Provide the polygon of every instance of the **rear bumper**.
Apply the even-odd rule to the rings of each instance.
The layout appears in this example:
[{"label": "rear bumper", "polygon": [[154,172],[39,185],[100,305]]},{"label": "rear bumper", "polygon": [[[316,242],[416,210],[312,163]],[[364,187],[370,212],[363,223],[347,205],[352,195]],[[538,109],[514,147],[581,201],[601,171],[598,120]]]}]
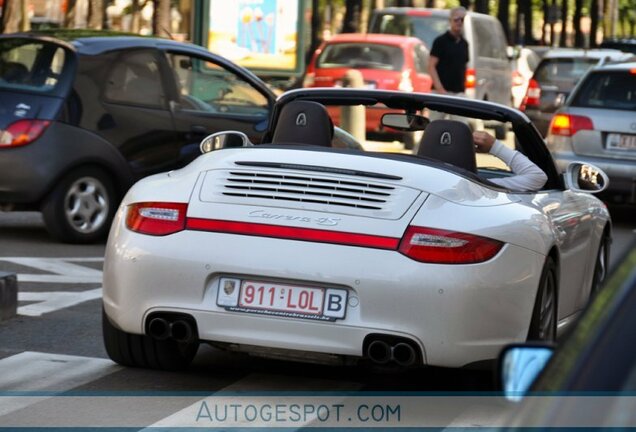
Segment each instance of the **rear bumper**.
[{"label": "rear bumper", "polygon": [[[376,334],[408,338],[421,349],[424,364],[457,367],[478,361],[495,358],[504,344],[525,341],[544,257],[509,243],[496,257],[486,263],[461,266],[421,264],[393,251],[314,243],[310,248],[304,248],[302,242],[268,238],[185,231],[166,237],[145,236],[127,231],[119,216],[111,229],[118,235],[108,243],[105,263],[103,300],[106,312],[116,326],[129,333],[143,334],[146,317],[153,312],[179,312],[188,314],[195,318],[200,340],[358,357],[362,356],[365,336]],[[229,311],[215,304],[220,278],[229,277],[344,289],[348,290],[348,305],[345,319],[329,322],[258,315]]]}]

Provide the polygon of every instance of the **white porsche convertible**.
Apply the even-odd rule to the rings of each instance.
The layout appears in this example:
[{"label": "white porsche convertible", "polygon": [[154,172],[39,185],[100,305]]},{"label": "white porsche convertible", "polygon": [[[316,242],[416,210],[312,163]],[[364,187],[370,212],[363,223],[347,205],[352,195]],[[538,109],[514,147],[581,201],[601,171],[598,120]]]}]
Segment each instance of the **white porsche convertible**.
[{"label": "white porsche convertible", "polygon": [[[145,178],[131,188],[121,204],[110,232],[105,259],[103,294],[103,333],[106,350],[113,361],[124,365],[166,369],[186,368],[202,342],[224,349],[309,362],[366,362],[395,367],[433,365],[459,368],[495,358],[503,344],[528,340],[551,340],[573,320],[600,286],[605,273],[611,235],[611,221],[605,205],[591,194],[607,187],[607,176],[594,166],[573,162],[563,175],[559,174],[539,133],[524,114],[501,105],[438,95],[350,89],[300,89],[282,94],[274,107],[264,143],[255,145],[239,132],[216,133],[202,142],[202,155],[185,168]],[[424,132],[417,154],[368,152],[332,145],[333,125],[325,105],[339,105],[343,123],[359,109],[383,111],[382,126],[398,131]],[[516,175],[493,157],[475,157],[475,144],[466,120],[509,131],[508,141],[544,171],[548,180],[540,191],[518,192],[496,185],[493,179]],[[462,118],[429,122],[426,115],[431,109]]]}]

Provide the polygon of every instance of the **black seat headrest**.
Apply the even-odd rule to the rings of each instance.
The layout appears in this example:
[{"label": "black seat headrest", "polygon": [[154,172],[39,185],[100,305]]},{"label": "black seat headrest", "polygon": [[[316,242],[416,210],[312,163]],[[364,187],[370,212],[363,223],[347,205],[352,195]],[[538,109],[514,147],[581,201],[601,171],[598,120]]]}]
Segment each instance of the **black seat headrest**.
[{"label": "black seat headrest", "polygon": [[454,165],[474,173],[477,173],[476,162],[476,154],[471,129],[464,122],[453,120],[434,120],[426,128],[424,135],[419,147],[418,156],[423,156],[434,159]]},{"label": "black seat headrest", "polygon": [[272,139],[272,144],[306,144],[331,147],[333,133],[333,123],[325,107],[321,104],[311,101],[301,101],[297,100],[291,102],[283,107],[279,116]]}]

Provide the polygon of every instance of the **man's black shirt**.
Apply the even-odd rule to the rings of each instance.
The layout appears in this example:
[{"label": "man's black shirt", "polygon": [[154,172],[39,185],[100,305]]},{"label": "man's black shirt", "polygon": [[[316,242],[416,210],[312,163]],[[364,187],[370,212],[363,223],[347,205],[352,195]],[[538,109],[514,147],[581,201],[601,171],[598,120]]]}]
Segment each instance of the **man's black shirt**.
[{"label": "man's black shirt", "polygon": [[434,42],[429,55],[436,56],[439,60],[436,67],[440,80],[446,91],[453,92],[465,92],[465,81],[466,65],[469,59],[468,48],[468,42],[462,37],[458,40],[448,31],[437,37]]}]

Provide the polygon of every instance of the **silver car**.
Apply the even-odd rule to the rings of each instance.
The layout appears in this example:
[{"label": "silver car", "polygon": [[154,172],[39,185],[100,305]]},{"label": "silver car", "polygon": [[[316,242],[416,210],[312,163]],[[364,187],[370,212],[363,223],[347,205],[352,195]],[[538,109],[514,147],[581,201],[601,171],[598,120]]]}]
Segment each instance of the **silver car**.
[{"label": "silver car", "polygon": [[547,141],[548,147],[561,171],[573,160],[589,162],[601,168],[611,178],[608,190],[609,197],[621,202],[636,203],[636,61],[615,64],[608,64],[594,68],[581,80],[565,103],[556,113],[550,125]]}]

